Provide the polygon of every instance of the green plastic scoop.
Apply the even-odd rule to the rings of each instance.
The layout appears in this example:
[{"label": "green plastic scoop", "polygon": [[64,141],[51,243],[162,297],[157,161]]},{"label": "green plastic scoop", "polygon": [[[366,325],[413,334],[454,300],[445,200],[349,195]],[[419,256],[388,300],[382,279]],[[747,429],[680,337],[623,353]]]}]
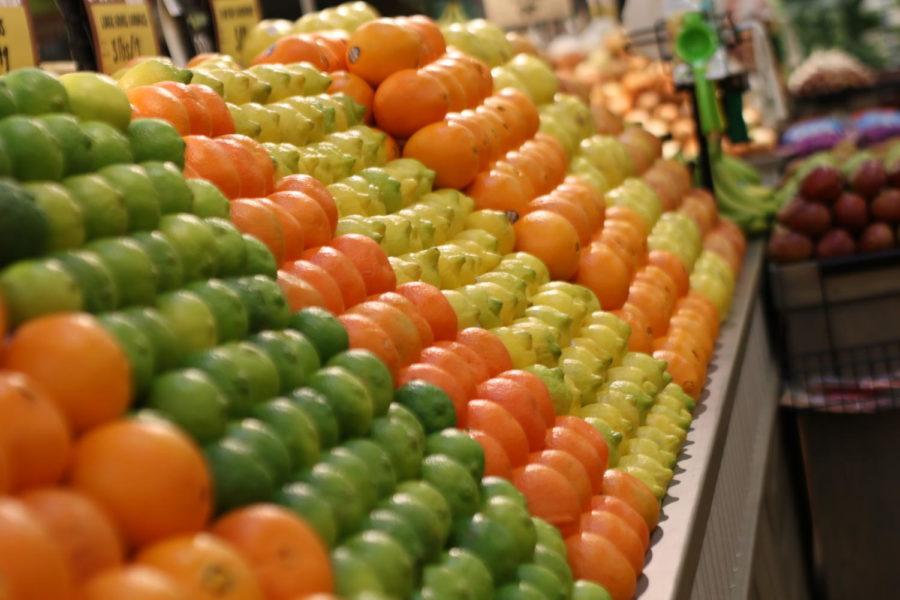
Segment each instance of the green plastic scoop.
[{"label": "green plastic scoop", "polygon": [[686,63],[692,67],[695,84],[695,89],[700,115],[701,126],[703,133],[708,133],[722,130],[723,125],[717,102],[715,89],[713,85],[706,77],[706,69],[708,61],[715,53],[719,46],[717,34],[704,19],[701,13],[690,12],[683,15],[680,31],[676,40],[675,50],[679,57]]}]

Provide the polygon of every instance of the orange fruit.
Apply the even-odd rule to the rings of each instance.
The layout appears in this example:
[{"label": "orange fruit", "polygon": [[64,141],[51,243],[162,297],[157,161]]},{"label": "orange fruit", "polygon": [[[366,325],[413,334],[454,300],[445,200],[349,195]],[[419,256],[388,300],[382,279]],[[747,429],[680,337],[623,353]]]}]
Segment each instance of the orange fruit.
[{"label": "orange fruit", "polygon": [[603,494],[594,496],[590,503],[591,511],[596,512],[605,511],[614,514],[625,522],[637,536],[641,543],[645,552],[649,545],[649,532],[646,524],[642,517],[629,505],[618,497]]},{"label": "orange fruit", "polygon": [[62,488],[45,488],[25,493],[20,498],[65,554],[73,579],[77,583],[83,583],[102,571],[121,565],[124,553],[119,535],[110,519],[92,499],[75,491]]},{"label": "orange fruit", "polygon": [[629,562],[613,543],[606,538],[590,532],[584,532],[568,537],[565,541],[567,549],[567,557],[575,579],[586,579],[602,585],[614,600],[630,600],[635,596],[637,578],[634,570]]},{"label": "orange fruit", "polygon": [[[669,176],[670,175],[655,167],[645,171],[641,177],[646,184],[653,190],[660,201],[662,209],[667,212],[678,209],[682,199]],[[640,166],[635,163],[635,170],[639,172]]]},{"label": "orange fruit", "polygon": [[419,36],[421,43],[420,53],[418,59],[418,65],[421,67],[440,58],[444,53],[446,49],[446,43],[440,28],[433,20],[423,15],[415,15],[408,17],[401,17],[400,19],[403,26],[416,32]]},{"label": "orange fruit", "polygon": [[252,160],[253,167],[261,174],[264,186],[260,195],[267,195],[275,191],[275,173],[274,164],[271,157],[266,149],[257,141],[245,135],[239,134],[229,134],[216,139],[226,140],[237,143],[249,153]]},{"label": "orange fruit", "polygon": [[417,159],[428,167],[436,172],[434,184],[437,187],[448,187],[460,189],[470,184],[478,173],[480,157],[477,138],[466,128],[457,124],[441,121],[423,127],[410,137],[403,149],[403,157]]},{"label": "orange fruit", "polygon": [[543,132],[537,132],[524,146],[533,144],[542,150],[541,154],[547,164],[551,169],[552,178],[556,181],[562,181],[565,177],[568,164],[568,157],[560,141],[548,134]]},{"label": "orange fruit", "polygon": [[526,153],[519,150],[507,152],[504,160],[524,174],[528,179],[535,194],[541,195],[549,192],[555,187],[556,182],[552,181],[547,167],[536,153]]},{"label": "orange fruit", "polygon": [[468,414],[467,408],[468,398],[464,389],[457,380],[455,376],[442,368],[432,364],[416,362],[400,370],[396,382],[398,388],[414,380],[421,380],[441,388],[452,401],[456,414],[456,428],[463,428],[467,425]]},{"label": "orange fruit", "polygon": [[653,337],[649,325],[647,317],[641,309],[634,305],[626,303],[619,310],[613,311],[617,316],[628,323],[632,329],[628,340],[628,350],[634,352],[642,352],[647,353],[651,351]]},{"label": "orange fruit", "polygon": [[628,264],[632,271],[635,271],[645,263],[647,251],[646,239],[641,237],[635,228],[628,223],[612,220],[606,220],[596,239],[607,244],[611,249],[616,250]]},{"label": "orange fruit", "polygon": [[19,600],[31,600],[68,599],[73,590],[72,577],[63,552],[37,518],[22,502],[6,497],[0,497],[0,542],[0,571],[3,575],[4,598]]},{"label": "orange fruit", "polygon": [[302,279],[280,268],[277,274],[277,282],[289,304],[292,313],[310,306],[316,306],[325,308],[325,301],[321,294],[314,286]]},{"label": "orange fruit", "polygon": [[232,156],[219,144],[214,140],[205,136],[197,136],[189,135],[184,137],[185,145],[185,170],[189,169],[198,176],[209,181],[217,186],[225,196],[231,199],[240,197],[241,187],[241,177],[238,171],[234,169]]},{"label": "orange fruit", "polygon": [[401,361],[400,356],[394,343],[385,331],[371,319],[360,314],[341,314],[338,319],[347,331],[350,347],[368,350],[382,360],[395,377],[401,367]]},{"label": "orange fruit", "polygon": [[110,515],[121,531],[126,542],[133,547],[150,543],[172,535],[194,532],[203,528],[212,510],[211,481],[204,457],[192,440],[175,427],[162,420],[131,421],[120,420],[94,428],[80,438],[76,444],[70,474],[71,485],[94,499]]},{"label": "orange fruit", "polygon": [[648,257],[648,264],[656,266],[667,273],[675,285],[676,295],[680,297],[686,294],[689,289],[689,273],[682,262],[673,254],[669,252],[660,250],[654,250],[649,252]]},{"label": "orange fruit", "polygon": [[449,53],[434,63],[432,70],[442,69],[446,69],[459,84],[462,89],[465,100],[463,106],[466,108],[473,108],[479,105],[483,99],[480,75],[472,70],[470,66],[460,59],[458,54],[449,55]]},{"label": "orange fruit", "polygon": [[485,462],[484,471],[484,477],[495,476],[510,479],[512,475],[512,469],[509,458],[506,453],[502,445],[494,438],[486,432],[478,430],[471,429],[466,433],[480,444],[483,450]]},{"label": "orange fruit", "polygon": [[632,275],[628,266],[622,258],[614,252],[603,242],[594,242],[580,252],[577,274],[575,278],[576,283],[591,289],[597,297],[602,307],[607,310],[613,310],[622,306],[627,298],[629,283]]},{"label": "orange fruit", "polygon": [[12,487],[12,469],[11,462],[8,451],[0,444],[0,495],[5,495],[9,493]]},{"label": "orange fruit", "polygon": [[379,85],[392,74],[403,69],[415,69],[418,65],[422,43],[419,34],[413,30],[405,27],[393,19],[381,18],[363,24],[351,34],[346,55],[347,68],[350,72],[359,76],[373,86]]},{"label": "orange fruit", "polygon": [[603,227],[604,221],[605,209],[602,198],[598,202],[593,191],[588,189],[565,183],[559,185],[549,192],[548,196],[566,201],[576,205],[582,210],[587,220],[587,226],[592,236],[596,234]]},{"label": "orange fruit", "polygon": [[671,309],[663,290],[647,283],[635,280],[630,286],[627,302],[639,308],[646,315],[651,337],[657,337],[663,335],[668,327],[668,323]]},{"label": "orange fruit", "polygon": [[545,429],[551,427],[556,419],[554,406],[547,387],[541,378],[531,372],[519,369],[514,369],[505,371],[499,374],[498,377],[512,380],[522,385],[527,388],[535,402],[536,407],[542,419]]},{"label": "orange fruit", "polygon": [[302,259],[318,265],[328,272],[334,279],[340,289],[345,308],[349,309],[364,300],[366,296],[365,282],[357,269],[351,260],[337,249],[327,246],[321,246],[316,248],[311,248],[302,253]]},{"label": "orange fruit", "polygon": [[474,378],[475,383],[478,384],[488,379],[490,375],[487,364],[483,358],[476,352],[469,347],[454,341],[440,341],[433,344],[437,347],[446,349],[456,354],[465,361]]},{"label": "orange fruit", "polygon": [[210,136],[214,137],[231,134],[235,134],[235,127],[232,116],[228,110],[224,99],[208,86],[200,84],[188,84],[188,87],[193,97],[202,105],[203,109],[210,117]]},{"label": "orange fruit", "polygon": [[211,532],[233,546],[243,557],[253,570],[266,598],[272,600],[290,600],[298,595],[332,591],[334,583],[328,552],[315,530],[287,509],[271,504],[257,504],[228,512],[212,526]]},{"label": "orange fruit", "polygon": [[268,247],[274,256],[277,264],[281,264],[283,260],[285,243],[284,234],[281,223],[275,214],[267,207],[252,199],[238,199],[230,202],[230,218],[237,229],[244,233],[255,237]]},{"label": "orange fruit", "polygon": [[526,212],[532,212],[536,210],[544,210],[558,214],[567,220],[576,230],[581,245],[587,245],[590,241],[592,231],[587,214],[580,206],[559,196],[555,195],[551,194],[540,196],[529,202],[526,208]]},{"label": "orange fruit", "polygon": [[512,103],[517,109],[526,124],[526,134],[525,139],[531,139],[538,132],[540,125],[540,116],[537,108],[529,96],[519,89],[507,87],[499,91],[496,96],[504,100]]},{"label": "orange fruit", "polygon": [[457,341],[478,353],[484,360],[488,368],[491,377],[513,368],[512,360],[506,347],[500,339],[494,333],[481,328],[474,327],[464,329],[457,334]]},{"label": "orange fruit", "polygon": [[59,407],[73,431],[77,433],[116,418],[124,412],[129,405],[132,390],[131,371],[127,358],[115,339],[91,316],[78,313],[65,313],[36,318],[19,327],[7,345],[4,356],[4,367],[27,375],[47,394],[47,398]]},{"label": "orange fruit", "polygon": [[719,319],[718,310],[712,302],[705,296],[699,293],[690,290],[689,293],[678,301],[676,305],[676,309],[689,306],[695,308],[707,316],[707,322],[713,324],[719,324]]},{"label": "orange fruit", "polygon": [[473,399],[468,402],[466,409],[466,425],[468,429],[482,431],[494,438],[501,446],[513,467],[521,466],[527,462],[529,450],[528,440],[524,431],[518,420],[505,408],[496,402],[480,399]]},{"label": "orange fruit", "polygon": [[517,147],[523,143],[532,136],[531,125],[530,118],[524,114],[517,103],[509,98],[498,95],[494,95],[485,99],[483,105],[489,109],[494,111],[508,126],[512,133],[513,147]]},{"label": "orange fruit", "polygon": [[743,257],[735,246],[733,241],[724,231],[714,229],[706,234],[703,239],[703,249],[716,253],[728,263],[732,274],[737,275],[740,271],[742,263]]},{"label": "orange fruit", "polygon": [[595,534],[608,539],[619,550],[629,563],[635,573],[640,574],[643,568],[645,549],[638,536],[619,516],[607,511],[592,511],[582,515],[580,522],[580,531]]},{"label": "orange fruit", "polygon": [[493,78],[491,72],[491,68],[484,62],[474,57],[464,53],[456,53],[457,59],[467,64],[470,68],[477,75],[480,85],[480,94],[482,99],[489,97],[493,93],[494,87]]},{"label": "orange fruit", "polygon": [[712,330],[706,324],[701,321],[700,313],[691,309],[682,309],[669,320],[670,332],[686,334],[701,348],[705,356],[711,356],[714,346],[715,340],[712,334]]},{"label": "orange fruit", "polygon": [[491,133],[475,112],[467,109],[460,113],[449,113],[446,118],[448,122],[457,124],[467,129],[475,136],[479,151],[479,173],[488,170],[495,157],[499,154],[499,149]]},{"label": "orange fruit", "polygon": [[514,470],[511,480],[517,489],[525,496],[529,512],[534,516],[538,517],[559,528],[570,526],[577,523],[581,509],[581,504],[577,489],[574,484],[558,471],[544,464],[532,463]]},{"label": "orange fruit", "polygon": [[593,493],[602,493],[603,474],[606,468],[606,462],[589,441],[570,428],[559,426],[555,426],[546,432],[545,444],[547,448],[566,451],[575,457],[584,466],[591,483]]},{"label": "orange fruit", "polygon": [[331,94],[343,93],[351,97],[359,104],[365,108],[364,121],[370,124],[373,122],[373,112],[374,92],[369,84],[360,77],[344,70],[340,70],[329,73],[331,79],[331,83],[327,91]]},{"label": "orange fruit", "polygon": [[311,35],[314,42],[321,50],[323,55],[323,59],[327,65],[326,72],[331,72],[341,70],[346,70],[347,66],[346,61],[347,44],[349,38],[348,33],[340,30],[331,30],[333,31],[312,32]]},{"label": "orange fruit", "polygon": [[579,267],[579,253],[580,245],[576,229],[563,217],[558,214],[544,210],[537,210],[526,215],[517,221],[514,226],[516,237],[516,250],[532,254],[544,262],[548,268],[552,279],[559,280],[567,280],[574,276]]},{"label": "orange fruit", "polygon": [[522,188],[525,198],[529,201],[533,199],[537,196],[536,190],[527,174],[517,166],[504,159],[497,161],[494,165],[492,170],[501,172],[512,176],[518,181]]},{"label": "orange fruit", "polygon": [[522,185],[518,178],[509,173],[494,169],[479,172],[466,190],[466,194],[470,196],[474,201],[477,209],[492,209],[512,212],[522,214],[528,211],[529,197],[526,190]]},{"label": "orange fruit", "polygon": [[315,38],[304,34],[294,34],[281,37],[251,60],[252,65],[269,63],[280,64],[289,64],[299,62],[308,62],[318,69],[327,72],[332,70],[332,65],[320,44],[317,44]]},{"label": "orange fruit", "polygon": [[474,109],[476,114],[487,126],[492,133],[493,138],[496,140],[496,144],[498,151],[497,155],[493,157],[493,160],[497,160],[511,150],[515,149],[517,145],[513,139],[513,133],[509,126],[495,111],[483,106],[478,106]]},{"label": "orange fruit", "polygon": [[303,192],[318,203],[325,213],[330,224],[330,235],[333,235],[338,219],[338,215],[336,205],[332,196],[326,187],[317,179],[309,175],[303,174],[298,174],[287,176],[278,181],[275,187],[275,192],[290,191],[294,191]]},{"label": "orange fruit", "polygon": [[525,385],[513,379],[498,377],[486,380],[477,386],[474,397],[495,402],[509,411],[521,426],[527,437],[530,450],[535,451],[542,449],[544,445],[544,437],[546,428],[534,397]]},{"label": "orange fruit", "polygon": [[723,233],[729,237],[733,242],[735,247],[742,257],[746,251],[746,238],[743,232],[738,225],[723,215],[719,215],[718,221],[714,231]]},{"label": "orange fruit", "polygon": [[582,463],[570,453],[562,450],[549,449],[530,455],[529,464],[541,464],[551,468],[565,477],[578,494],[580,509],[588,505],[593,493],[589,477]]},{"label": "orange fruit", "polygon": [[394,343],[400,355],[401,364],[408,365],[417,360],[422,348],[422,343],[418,329],[413,321],[406,316],[403,311],[390,304],[379,301],[366,301],[355,306],[348,311],[354,314],[361,314],[371,319],[381,327],[389,336]]},{"label": "orange fruit", "polygon": [[422,350],[419,358],[420,362],[436,366],[453,375],[457,380],[464,392],[467,398],[472,397],[476,387],[475,377],[465,360],[458,355],[447,349],[434,346],[429,346]]},{"label": "orange fruit", "polygon": [[566,415],[556,416],[554,421],[554,425],[569,429],[573,431],[587,441],[594,449],[600,457],[605,469],[608,464],[608,456],[609,450],[605,438],[597,430],[582,419],[577,417]]},{"label": "orange fruit", "polygon": [[343,253],[354,265],[364,281],[367,296],[393,290],[396,286],[396,276],[385,253],[377,242],[368,237],[357,234],[348,234],[334,238],[329,245]]},{"label": "orange fruit", "polygon": [[263,600],[265,597],[250,566],[230,544],[208,533],[201,533],[168,538],[143,549],[136,558],[138,563],[158,569],[188,591],[192,600]]},{"label": "orange fruit", "polygon": [[433,63],[425,67],[424,71],[430,74],[441,82],[447,95],[448,101],[448,111],[455,113],[463,110],[469,107],[469,100],[465,89],[457,78],[454,70],[449,66],[437,63]]},{"label": "orange fruit", "polygon": [[658,350],[653,352],[653,357],[667,362],[667,370],[674,380],[684,391],[695,399],[699,398],[705,384],[706,373],[704,367],[692,356],[686,352],[674,350]]},{"label": "orange fruit", "polygon": [[608,469],[603,475],[603,493],[610,496],[616,497],[623,501],[636,511],[642,518],[647,526],[648,530],[653,530],[658,522],[660,505],[657,499],[645,484],[633,476],[617,469]]},{"label": "orange fruit", "polygon": [[305,247],[314,247],[326,244],[332,239],[329,220],[325,212],[318,203],[305,193],[296,191],[283,191],[270,194],[268,199],[288,211],[301,228]]},{"label": "orange fruit", "polygon": [[399,309],[410,319],[417,329],[421,343],[423,347],[431,346],[434,341],[433,333],[428,323],[420,314],[417,308],[413,303],[403,296],[395,292],[385,292],[372,297],[369,299],[387,303]]},{"label": "orange fruit", "polygon": [[684,197],[678,210],[692,219],[698,226],[702,235],[704,235],[714,227],[718,219],[718,215],[717,206],[715,200],[709,193],[704,190],[698,189],[693,189]]},{"label": "orange fruit", "polygon": [[445,117],[449,108],[449,97],[442,83],[430,73],[424,70],[404,69],[391,74],[378,87],[375,93],[373,106],[375,121],[379,128],[391,135],[400,138],[407,138],[426,125],[440,121]]},{"label": "orange fruit", "polygon": [[606,209],[605,217],[607,221],[620,221],[629,223],[640,233],[640,237],[646,238],[649,232],[645,221],[636,211],[626,206],[611,206]]},{"label": "orange fruit", "polygon": [[343,313],[345,309],[340,289],[335,279],[324,268],[303,259],[291,262],[286,262],[280,267],[283,271],[300,279],[316,289],[324,301],[324,308],[336,316]]},{"label": "orange fruit", "polygon": [[132,118],[158,118],[169,122],[183,137],[191,133],[189,113],[179,98],[171,92],[157,85],[144,85],[129,89],[126,93],[132,108]]},{"label": "orange fruit", "polygon": [[283,236],[284,246],[280,261],[292,261],[300,258],[303,253],[305,248],[304,231],[300,224],[287,209],[267,198],[256,198],[251,200],[261,205],[271,212],[279,222]]},{"label": "orange fruit", "polygon": [[108,570],[90,580],[81,590],[83,600],[120,600],[124,598],[131,600],[190,600],[190,596],[187,590],[162,572],[154,568],[138,565],[132,565],[124,568]]},{"label": "orange fruit", "polygon": [[27,375],[10,371],[0,371],[0,413],[3,417],[0,421],[0,443],[6,467],[6,489],[21,490],[56,483],[62,476],[71,456],[71,435],[64,416],[50,398]]},{"label": "orange fruit", "polygon": [[179,101],[185,109],[187,113],[189,122],[189,133],[193,135],[198,135],[213,136],[212,117],[207,111],[205,105],[196,98],[187,84],[173,81],[162,81],[154,84],[156,86],[164,89],[172,93]]},{"label": "orange fruit", "polygon": [[386,134],[383,145],[385,157],[385,161],[389,162],[398,158],[401,156],[399,145],[395,139],[391,136]]},{"label": "orange fruit", "polygon": [[255,167],[252,154],[236,141],[223,137],[214,140],[227,156],[229,164],[238,175],[238,186],[237,197],[252,198],[257,198],[266,194],[267,186],[264,175]]},{"label": "orange fruit", "polygon": [[8,311],[5,302],[1,296],[0,298],[0,337],[5,338],[7,333],[8,325]]},{"label": "orange fruit", "polygon": [[449,302],[437,287],[423,282],[408,282],[397,287],[396,292],[409,300],[415,306],[419,313],[427,321],[435,340],[452,340],[457,338],[458,326],[456,314]]}]

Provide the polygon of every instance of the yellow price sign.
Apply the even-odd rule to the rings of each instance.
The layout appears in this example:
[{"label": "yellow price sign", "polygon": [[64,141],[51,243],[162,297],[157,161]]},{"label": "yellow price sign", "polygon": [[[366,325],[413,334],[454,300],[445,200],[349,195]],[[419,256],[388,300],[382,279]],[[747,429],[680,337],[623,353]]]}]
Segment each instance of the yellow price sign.
[{"label": "yellow price sign", "polygon": [[26,0],[0,0],[0,74],[16,69],[36,65],[38,56],[36,49],[30,15]]},{"label": "yellow price sign", "polygon": [[149,4],[144,0],[85,0],[93,37],[98,66],[98,70],[111,75],[135,58],[141,56],[155,56],[161,53]]},{"label": "yellow price sign", "polygon": [[219,52],[239,58],[243,48],[245,40],[249,32],[261,19],[260,9],[257,0],[210,0],[215,24]]}]

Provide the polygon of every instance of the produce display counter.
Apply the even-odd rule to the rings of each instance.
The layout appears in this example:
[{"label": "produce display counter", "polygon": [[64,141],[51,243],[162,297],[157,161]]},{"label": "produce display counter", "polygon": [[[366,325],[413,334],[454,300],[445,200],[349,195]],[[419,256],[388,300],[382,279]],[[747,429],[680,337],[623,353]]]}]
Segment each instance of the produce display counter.
[{"label": "produce display counter", "polygon": [[[705,390],[663,506],[659,528],[654,532],[647,565],[638,585],[638,599],[647,600],[754,598],[804,598],[801,559],[797,521],[779,437],[775,435],[780,378],[768,338],[761,291],[764,274],[764,243],[754,240],[749,246],[729,318],[723,324]],[[765,587],[774,580],[775,589]]]}]

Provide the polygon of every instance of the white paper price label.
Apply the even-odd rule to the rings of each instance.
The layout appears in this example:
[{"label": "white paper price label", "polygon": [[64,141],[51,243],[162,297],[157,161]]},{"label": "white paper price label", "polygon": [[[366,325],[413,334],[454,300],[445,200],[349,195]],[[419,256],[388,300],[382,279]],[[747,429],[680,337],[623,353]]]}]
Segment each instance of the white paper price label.
[{"label": "white paper price label", "polygon": [[486,19],[506,28],[522,27],[537,23],[561,20],[570,16],[573,11],[573,0],[483,0]]}]

